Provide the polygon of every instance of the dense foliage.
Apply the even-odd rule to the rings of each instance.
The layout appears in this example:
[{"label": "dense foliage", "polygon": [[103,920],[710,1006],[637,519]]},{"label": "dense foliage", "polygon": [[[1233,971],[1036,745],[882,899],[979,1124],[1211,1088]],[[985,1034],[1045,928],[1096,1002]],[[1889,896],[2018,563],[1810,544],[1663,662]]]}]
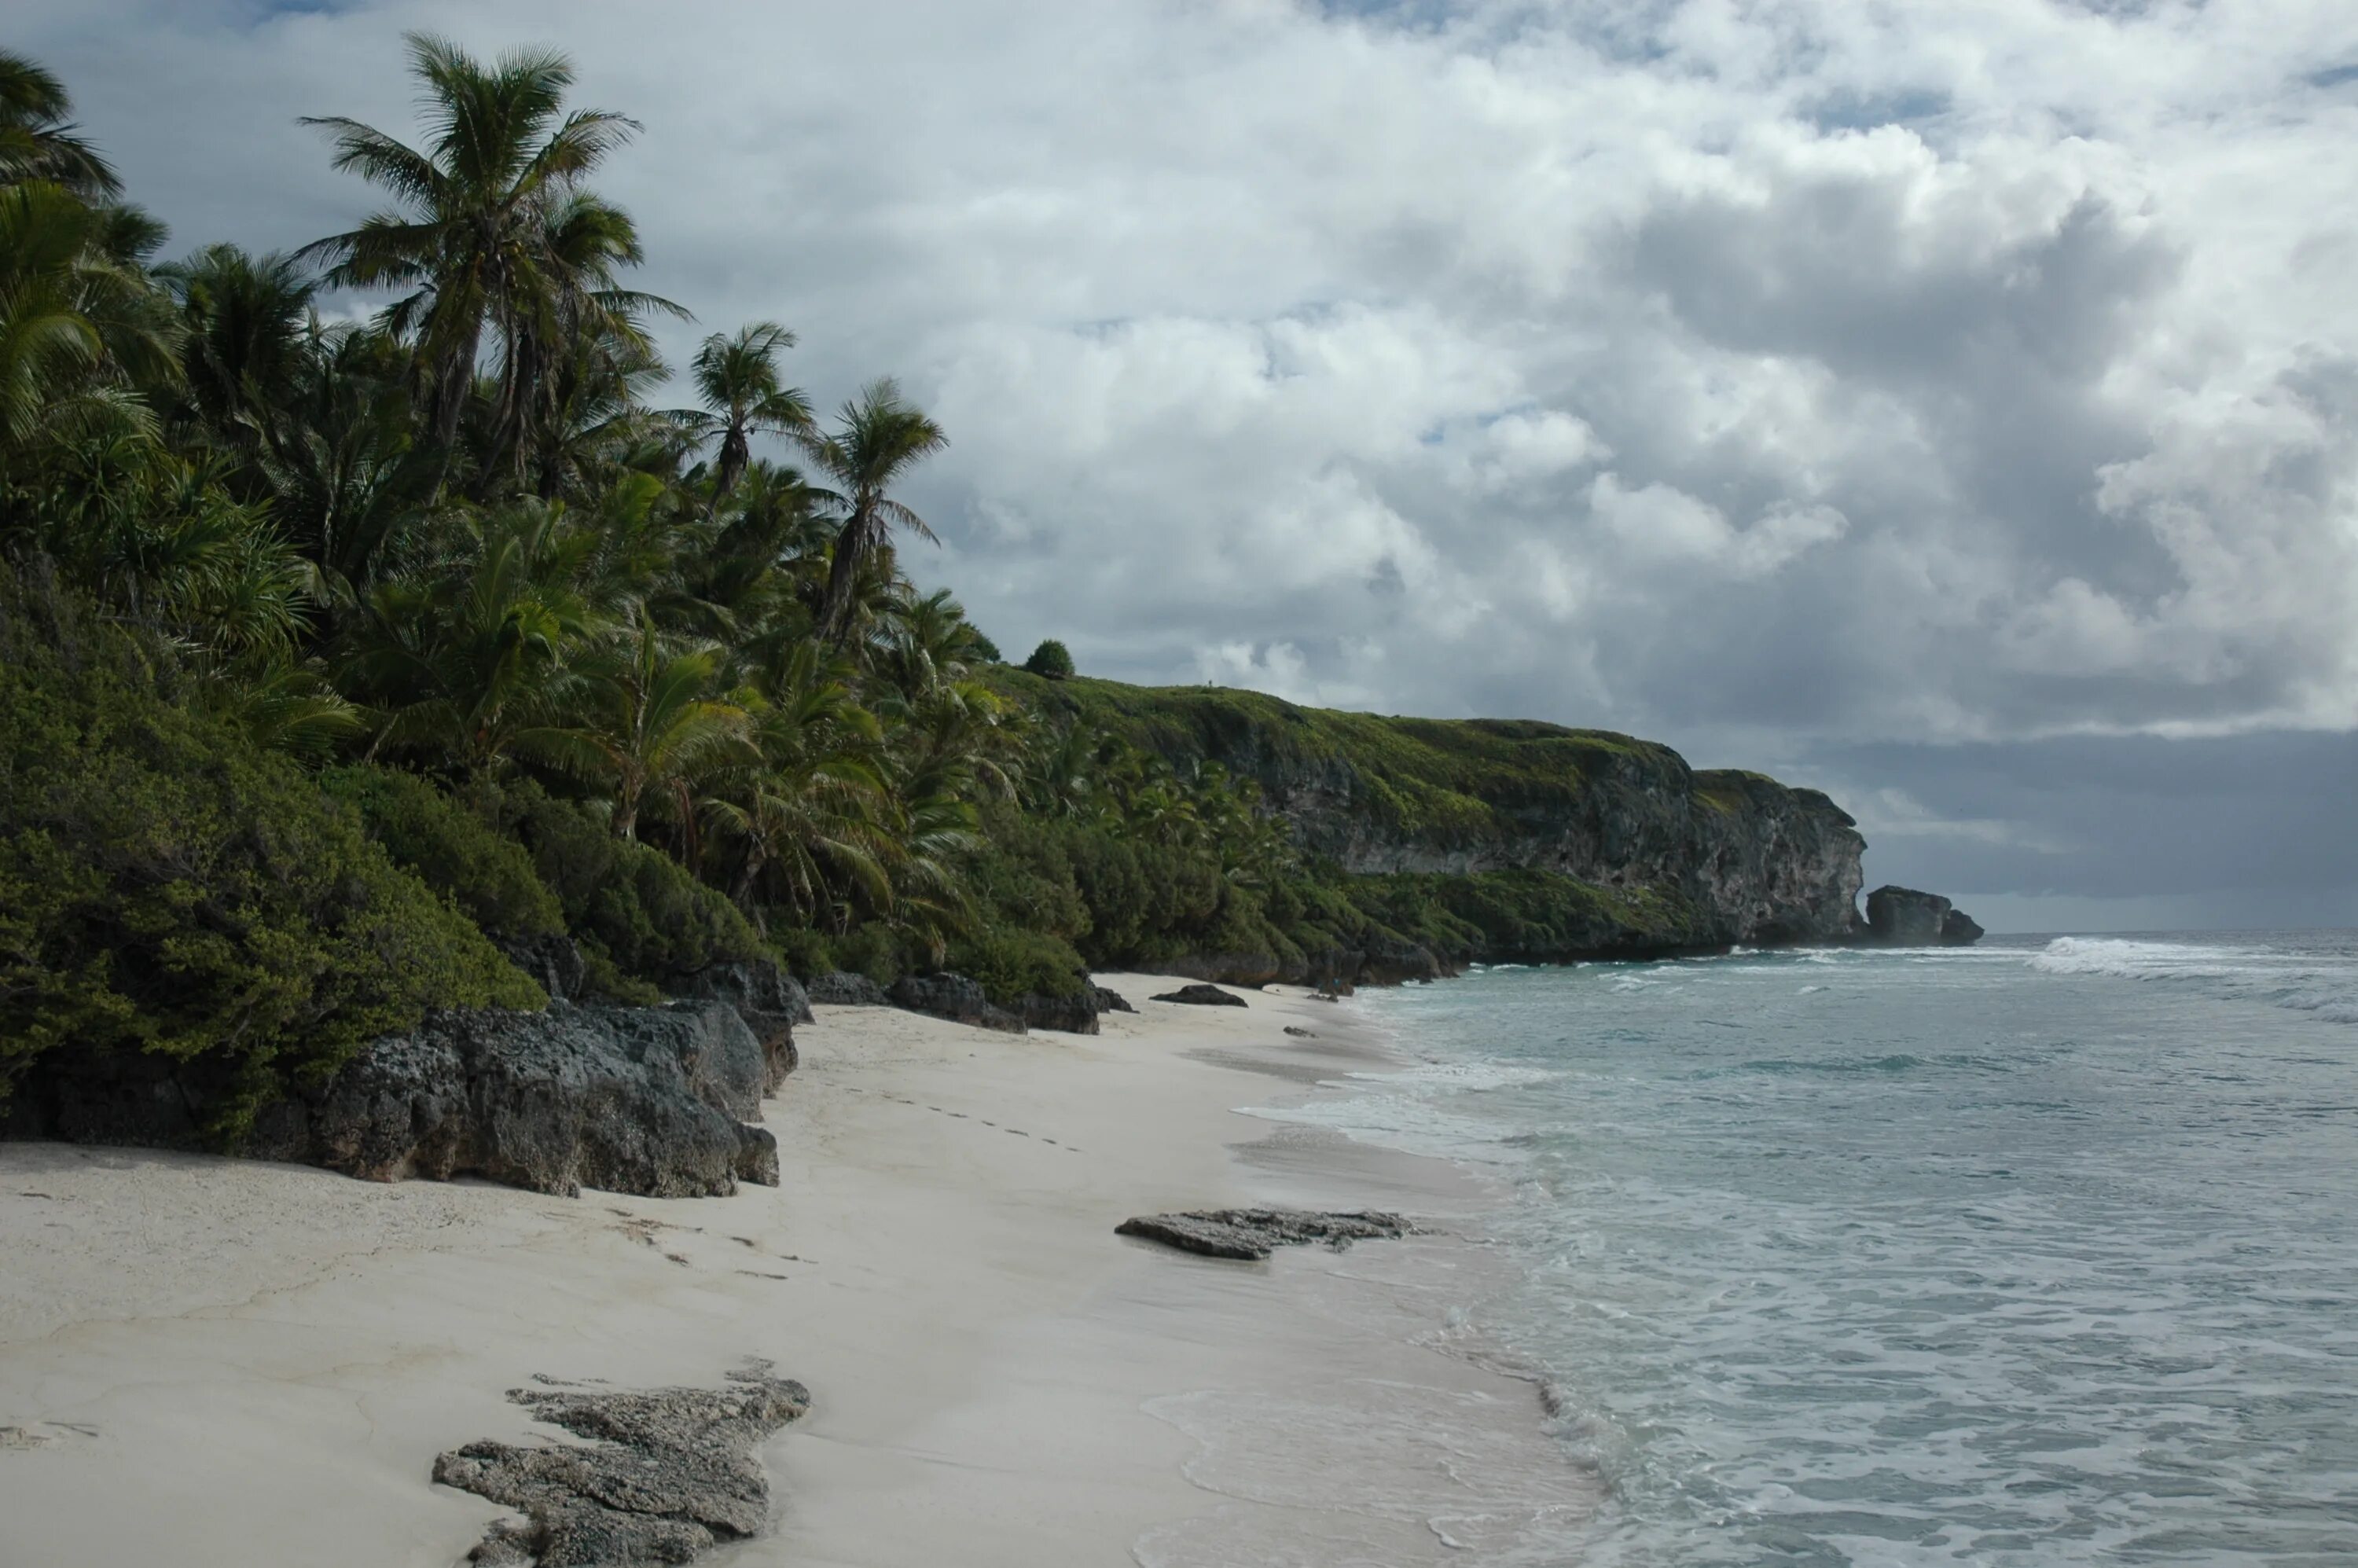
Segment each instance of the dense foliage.
[{"label": "dense foliage", "polygon": [[[1331,746],[1249,693],[1210,707],[1080,678],[1054,640],[1014,671],[946,592],[921,593],[901,571],[895,543],[931,532],[900,495],[946,433],[884,378],[823,419],[784,372],[794,333],[763,321],[706,335],[681,379],[694,406],[658,406],[672,379],[650,325],[687,311],[630,285],[644,250],[631,216],[594,189],[600,168],[640,128],[620,114],[573,106],[563,57],[523,50],[486,62],[423,35],[410,41],[423,117],[415,137],[335,116],[316,119],[330,161],[384,205],[290,256],[210,243],[168,261],[165,235],[71,124],[66,89],[34,62],[0,52],[0,555],[42,581],[49,620],[78,629],[54,648],[19,628],[2,669],[9,753],[0,906],[8,1062],[74,1039],[237,1057],[255,1076],[322,1063],[430,1000],[535,1000],[484,942],[570,933],[607,995],[641,998],[711,962],[776,951],[799,969],[963,968],[1000,997],[1071,994],[1089,964],[1147,964],[1212,954],[1301,970],[1340,947],[1407,947],[1413,934],[1458,952],[1574,920],[1563,888],[1512,896],[1353,881],[1305,864],[1254,793],[1180,740],[1186,725],[1243,723],[1275,745]],[[1362,754],[1372,811],[1426,831],[1476,820],[1508,792],[1576,790],[1581,769],[1637,743],[1564,730],[1532,738],[1331,714]]]},{"label": "dense foliage", "polygon": [[224,1137],[295,1075],[330,1071],[364,1039],[413,1025],[428,1004],[537,1006],[546,999],[459,913],[396,869],[346,811],[287,759],[245,747],[220,721],[173,698],[156,675],[157,653],[118,629],[94,623],[67,599],[0,571],[0,789],[9,828],[0,842],[0,1091],[41,1056],[64,1045],[92,1053],[135,1049],[216,1062],[229,1080]]}]

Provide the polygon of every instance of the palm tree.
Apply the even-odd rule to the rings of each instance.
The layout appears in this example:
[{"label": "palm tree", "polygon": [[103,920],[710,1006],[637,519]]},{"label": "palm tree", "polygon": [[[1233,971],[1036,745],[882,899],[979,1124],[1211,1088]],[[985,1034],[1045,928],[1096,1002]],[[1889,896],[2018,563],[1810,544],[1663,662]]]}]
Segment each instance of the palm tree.
[{"label": "palm tree", "polygon": [[381,716],[371,751],[388,746],[424,752],[472,773],[484,773],[508,759],[523,736],[551,725],[578,679],[568,665],[577,648],[601,622],[579,587],[598,542],[591,531],[567,526],[561,508],[529,503],[471,523],[476,532],[471,557],[437,575],[387,578],[361,598],[338,683],[375,704]]},{"label": "palm tree", "polygon": [[819,634],[841,645],[848,638],[854,589],[863,565],[886,543],[893,524],[908,528],[930,540],[936,537],[923,519],[888,492],[909,469],[948,444],[942,427],[903,397],[896,384],[889,378],[875,381],[842,410],[834,434],[806,434],[801,441],[822,473],[837,486],[833,499],[845,514],[837,537],[819,617]]},{"label": "palm tree", "polygon": [[294,382],[311,341],[314,283],[292,257],[275,254],[254,256],[233,244],[217,243],[158,269],[158,276],[179,302],[184,330],[182,359],[194,409],[216,436],[249,451],[272,440],[276,412],[292,401]]},{"label": "palm tree", "polygon": [[714,487],[714,505],[733,492],[751,460],[750,435],[759,432],[791,436],[811,430],[813,423],[811,402],[800,389],[782,385],[777,357],[796,341],[795,334],[774,321],[747,324],[732,335],[713,334],[703,341],[693,362],[693,379],[708,413],[694,415],[706,439],[717,433],[720,441]]},{"label": "palm tree", "polygon": [[[577,194],[579,184],[639,128],[634,121],[611,112],[562,108],[575,72],[564,56],[546,50],[510,50],[487,68],[446,38],[407,34],[412,72],[424,84],[428,140],[422,151],[348,117],[307,117],[332,135],[337,169],[352,171],[393,194],[395,207],[368,218],[360,228],[317,242],[299,255],[331,260],[330,286],[409,289],[386,313],[393,330],[415,338],[433,438],[447,455],[471,391],[485,325],[510,334],[509,380],[525,371],[513,335],[540,318],[558,294],[563,260],[549,254],[550,213]],[[624,246],[611,218],[600,218],[606,235],[592,250],[605,266],[636,260],[636,240]]]},{"label": "palm tree", "polygon": [[761,924],[760,894],[781,901],[799,923],[846,906],[836,888],[858,894],[871,907],[890,907],[892,889],[888,865],[894,850],[886,825],[890,791],[876,761],[882,732],[873,715],[859,705],[850,687],[855,672],[848,659],[798,641],[764,672],[752,696],[754,748],[719,777],[719,786],[702,806],[736,866],[729,885],[732,897]]},{"label": "palm tree", "polygon": [[0,451],[150,425],[150,416],[135,387],[169,383],[178,373],[171,321],[139,265],[135,238],[120,232],[113,210],[91,207],[59,184],[36,180],[0,187]]},{"label": "palm tree", "polygon": [[526,464],[538,458],[542,495],[554,495],[563,464],[548,460],[553,440],[561,445],[568,425],[578,424],[576,404],[620,386],[623,406],[639,414],[635,394],[669,375],[642,319],[653,312],[690,319],[687,309],[657,296],[620,287],[620,270],[639,265],[644,256],[632,220],[620,208],[577,190],[542,211],[532,287],[513,291],[499,326],[503,354],[486,485],[504,470],[520,485]]},{"label": "palm tree", "polygon": [[676,648],[643,611],[633,626],[620,629],[605,657],[587,673],[588,696],[579,724],[532,731],[521,742],[546,761],[605,787],[613,802],[613,831],[623,838],[634,838],[643,809],[659,803],[692,829],[689,807],[694,783],[743,740],[747,717],[743,708],[709,697],[720,666],[720,651],[715,643]]},{"label": "palm tree", "polygon": [[0,49],[0,185],[38,179],[57,184],[90,201],[109,199],[120,194],[120,180],[104,158],[79,135],[70,120],[70,98],[59,78],[26,56]]}]

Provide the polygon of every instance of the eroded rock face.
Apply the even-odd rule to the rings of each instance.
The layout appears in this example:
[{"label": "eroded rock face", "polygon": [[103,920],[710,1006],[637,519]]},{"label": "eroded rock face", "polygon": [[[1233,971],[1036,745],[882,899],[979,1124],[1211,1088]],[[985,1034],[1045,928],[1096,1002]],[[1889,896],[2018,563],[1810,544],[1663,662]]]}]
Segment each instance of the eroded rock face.
[{"label": "eroded rock face", "polygon": [[1246,1260],[1267,1259],[1277,1247],[1322,1243],[1340,1251],[1357,1239],[1396,1238],[1411,1234],[1414,1227],[1398,1214],[1375,1211],[1304,1211],[1268,1208],[1240,1208],[1161,1214],[1130,1218],[1117,1227],[1117,1234],[1140,1238],[1209,1257]]},{"label": "eroded rock face", "polygon": [[538,1418],[590,1441],[585,1444],[518,1446],[494,1442],[474,1443],[437,1458],[432,1478],[520,1511],[525,1519],[495,1525],[468,1560],[491,1568],[623,1568],[687,1563],[719,1544],[757,1535],[768,1526],[770,1490],[757,1454],[763,1440],[808,1410],[810,1394],[800,1382],[770,1376],[767,1363],[754,1362],[719,1390],[676,1388],[636,1392],[556,1384],[512,1390],[508,1397]]},{"label": "eroded rock face", "polygon": [[795,1025],[814,1022],[808,999],[802,987],[768,959],[719,963],[679,978],[673,989],[681,997],[724,1001],[733,1007],[762,1045],[767,1065],[769,1090],[774,1091],[799,1063],[792,1031]]},{"label": "eroded rock face", "polygon": [[774,1138],[744,1121],[757,1116],[770,1077],[763,1048],[728,1004],[707,1001],[631,1009],[551,1007],[546,1013],[454,1011],[432,1014],[415,1030],[374,1042],[326,1085],[265,1111],[248,1150],[259,1157],[303,1161],[377,1181],[477,1175],[545,1193],[576,1196],[583,1186],[663,1197],[728,1195],[741,1180],[775,1186],[779,1172]]},{"label": "eroded rock face", "polygon": [[1969,946],[1985,934],[1977,923],[1952,907],[1950,900],[1943,896],[1887,884],[1867,894],[1865,940],[1876,946]]},{"label": "eroded rock face", "polygon": [[836,971],[814,977],[805,988],[808,1002],[824,1005],[890,1006],[882,988],[865,976],[847,971]]},{"label": "eroded rock face", "polygon": [[1244,999],[1217,986],[1206,984],[1191,984],[1173,992],[1155,995],[1150,1000],[1178,1004],[1245,1007],[1249,1005]]},{"label": "eroded rock face", "polygon": [[1135,1014],[1136,1010],[1125,998],[1109,989],[1093,984],[1089,989],[1096,1011],[1099,1014],[1109,1011],[1118,1011]]},{"label": "eroded rock face", "polygon": [[[371,1043],[331,1078],[263,1109],[241,1153],[309,1163],[378,1181],[475,1175],[542,1192],[573,1196],[584,1186],[663,1197],[729,1195],[741,1180],[775,1186],[779,1178],[775,1140],[751,1121],[770,1079],[769,1057],[733,1008],[717,1001],[684,1001],[653,1009],[557,1005],[541,1013],[455,1010],[430,1014],[414,1030]],[[7,1136],[158,1148],[205,1148],[204,1128],[235,1089],[219,1064],[127,1053],[101,1057],[53,1052],[12,1096]]]},{"label": "eroded rock face", "polygon": [[577,944],[570,936],[560,933],[525,936],[493,937],[493,944],[514,966],[539,984],[552,1000],[580,1000],[587,967]]},{"label": "eroded rock face", "polygon": [[1026,1033],[1024,1019],[989,1001],[980,983],[966,977],[946,972],[925,977],[903,977],[886,993],[889,1001],[900,1008],[970,1025],[1012,1033]]},{"label": "eroded rock face", "polygon": [[1053,997],[1033,993],[1021,997],[1016,1011],[1028,1028],[1091,1035],[1099,1033],[1098,1015],[1101,1011],[1094,988],[1087,988],[1071,996]]}]

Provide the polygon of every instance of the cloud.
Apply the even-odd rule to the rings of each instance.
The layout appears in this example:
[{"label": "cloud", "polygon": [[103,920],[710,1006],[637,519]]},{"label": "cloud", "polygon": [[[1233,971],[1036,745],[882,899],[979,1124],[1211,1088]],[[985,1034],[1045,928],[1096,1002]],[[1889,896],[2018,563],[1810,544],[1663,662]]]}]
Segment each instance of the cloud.
[{"label": "cloud", "polygon": [[[802,333],[795,372],[829,405],[872,373],[898,373],[954,440],[911,494],[948,544],[908,556],[1010,647],[1060,635],[1088,668],[1137,679],[1222,679],[1390,711],[1525,713],[1657,734],[1704,762],[1765,765],[1948,810],[1940,795],[1861,770],[1877,747],[2140,745],[2139,738],[2343,731],[2358,722],[2358,297],[2345,284],[2358,252],[2358,13],[2334,0],[2249,6],[2017,0],[1897,8],[1829,0],[1291,4],[1289,0],[910,0],[868,7],[644,6],[398,0],[288,13],[254,5],[28,0],[11,32],[72,81],[84,119],[182,238],[293,245],[349,222],[367,200],[293,117],[323,111],[406,126],[399,30],[436,27],[481,49],[552,40],[579,59],[582,101],[628,110],[648,127],[606,181],[651,236],[646,282],[719,328],[769,316]],[[2057,841],[2051,802],[2027,795],[1956,817],[1955,862],[2035,875],[2007,844]]]}]

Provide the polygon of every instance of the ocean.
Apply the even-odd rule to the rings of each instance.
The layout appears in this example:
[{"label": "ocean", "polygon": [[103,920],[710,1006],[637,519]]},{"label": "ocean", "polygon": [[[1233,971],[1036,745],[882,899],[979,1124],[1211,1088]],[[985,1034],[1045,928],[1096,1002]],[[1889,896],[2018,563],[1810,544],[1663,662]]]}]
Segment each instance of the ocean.
[{"label": "ocean", "polygon": [[1760,1565],[2342,1564],[2358,1563],[2358,932],[1996,939],[1968,950],[1757,953],[1658,963],[1480,970],[1452,982],[1361,995],[1422,1065],[1273,1115],[1474,1165],[1512,1192],[1480,1237],[1511,1265],[1452,1315],[1500,1357],[1541,1378],[1566,1463],[1594,1471],[1606,1503],[1527,1558],[1617,1568],[1757,1568]]}]

